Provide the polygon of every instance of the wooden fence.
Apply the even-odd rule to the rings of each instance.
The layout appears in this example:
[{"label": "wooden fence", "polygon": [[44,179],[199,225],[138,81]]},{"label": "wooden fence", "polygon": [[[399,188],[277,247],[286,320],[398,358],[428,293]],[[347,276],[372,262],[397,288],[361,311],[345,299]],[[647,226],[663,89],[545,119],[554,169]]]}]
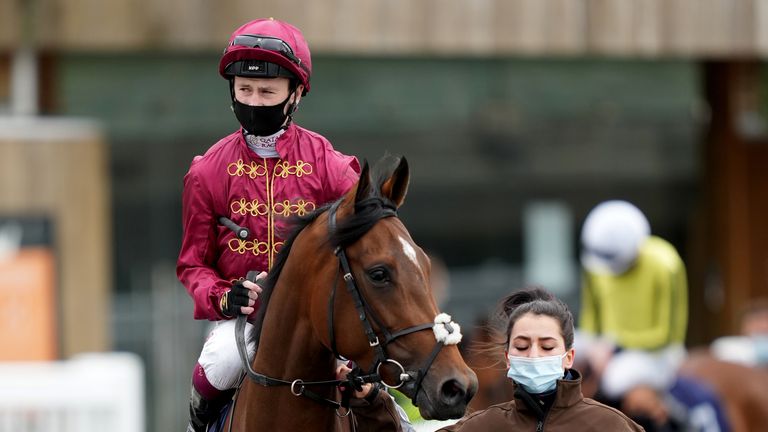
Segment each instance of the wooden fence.
[{"label": "wooden fence", "polygon": [[311,0],[231,0],[215,1],[193,0],[110,0],[4,0],[0,5],[0,51],[28,43],[54,50],[198,50],[221,49],[231,31],[238,25],[251,18],[271,16],[291,22],[303,29],[314,51],[337,53],[479,55],[610,55],[635,56],[762,57],[768,55],[768,0]]}]

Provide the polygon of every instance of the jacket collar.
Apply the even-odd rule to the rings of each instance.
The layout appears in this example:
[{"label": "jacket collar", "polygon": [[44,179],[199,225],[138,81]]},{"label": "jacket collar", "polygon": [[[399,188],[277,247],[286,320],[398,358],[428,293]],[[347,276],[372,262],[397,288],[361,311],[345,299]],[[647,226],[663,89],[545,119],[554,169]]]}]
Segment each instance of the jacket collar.
[{"label": "jacket collar", "polygon": [[297,132],[297,126],[292,121],[288,126],[285,131],[278,139],[276,143],[276,149],[282,160],[289,159],[287,156],[292,147],[291,143],[295,143],[295,139]]},{"label": "jacket collar", "polygon": [[[583,395],[581,391],[581,384],[582,378],[580,373],[574,369],[569,369],[567,373],[570,375],[569,379],[562,379],[557,381],[556,388],[556,394],[555,399],[550,409],[560,409],[569,407],[576,404],[583,399]],[[515,387],[515,406],[518,411],[533,411],[529,405],[530,402],[526,402],[518,393],[518,391],[525,391],[521,388],[518,388],[517,384],[513,383]]]},{"label": "jacket collar", "polygon": [[[282,135],[277,140],[276,145],[276,149],[281,159],[286,160],[293,146],[290,144],[295,142],[297,131],[297,126],[292,121]],[[239,144],[250,154],[252,158],[260,158],[257,154],[249,149],[245,138],[242,126],[236,133]]]}]

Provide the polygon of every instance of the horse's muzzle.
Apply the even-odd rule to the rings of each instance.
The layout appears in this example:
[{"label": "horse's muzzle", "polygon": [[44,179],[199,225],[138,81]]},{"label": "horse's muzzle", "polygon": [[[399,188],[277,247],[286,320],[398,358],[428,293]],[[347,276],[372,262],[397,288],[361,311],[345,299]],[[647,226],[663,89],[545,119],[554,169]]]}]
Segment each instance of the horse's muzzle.
[{"label": "horse's muzzle", "polygon": [[470,370],[465,379],[450,378],[446,379],[433,389],[425,388],[417,395],[416,403],[418,404],[422,417],[426,419],[443,420],[459,418],[463,416],[470,401],[477,391],[478,383],[476,375]]}]

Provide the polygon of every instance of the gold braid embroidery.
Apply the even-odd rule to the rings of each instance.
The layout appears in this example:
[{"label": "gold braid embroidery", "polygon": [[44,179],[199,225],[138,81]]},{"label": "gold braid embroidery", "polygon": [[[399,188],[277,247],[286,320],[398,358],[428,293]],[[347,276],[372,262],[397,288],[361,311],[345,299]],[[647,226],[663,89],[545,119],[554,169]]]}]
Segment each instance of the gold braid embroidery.
[{"label": "gold braid embroidery", "polygon": [[262,216],[266,215],[268,211],[268,207],[266,203],[260,202],[257,198],[249,201],[245,198],[239,198],[241,199],[232,202],[230,206],[230,210],[234,213],[244,215],[249,214],[252,216]]},{"label": "gold braid embroidery", "polygon": [[237,238],[233,238],[228,241],[228,246],[231,251],[241,254],[245,254],[247,252],[251,252],[255,256],[268,253],[270,250],[269,244],[266,242],[255,240],[252,241],[248,240],[244,240]]},{"label": "gold braid embroidery", "polygon": [[266,166],[258,165],[254,160],[247,164],[241,159],[239,159],[235,162],[231,163],[227,166],[227,171],[230,176],[241,176],[246,175],[252,179],[253,179],[267,175],[267,170]]},{"label": "gold braid embroidery", "polygon": [[253,179],[260,177],[267,177],[267,202],[260,202],[257,198],[249,201],[246,197],[230,202],[230,209],[234,214],[268,217],[267,242],[255,240],[244,240],[237,238],[233,238],[227,243],[231,251],[241,254],[251,252],[256,256],[269,253],[268,265],[271,269],[273,256],[282,246],[284,242],[276,242],[274,238],[274,215],[281,215],[286,217],[294,214],[303,216],[316,209],[315,203],[301,199],[293,203],[286,199],[281,202],[274,202],[273,188],[274,184],[274,177],[286,178],[291,175],[298,177],[312,174],[313,170],[312,164],[299,160],[293,165],[287,161],[278,161],[275,165],[272,173],[273,177],[271,183],[268,174],[268,165],[266,159],[263,164],[257,164],[254,160],[246,164],[241,158],[227,166],[227,173],[231,176],[247,176]]},{"label": "gold braid embroidery", "polygon": [[312,174],[313,168],[311,164],[297,159],[296,165],[292,165],[287,161],[282,161],[277,163],[274,170],[275,175],[282,178],[286,178],[290,175],[294,175],[298,177]]},{"label": "gold braid embroidery", "polygon": [[288,200],[284,200],[281,202],[276,202],[273,206],[273,213],[282,216],[287,217],[293,214],[300,216],[304,216],[311,211],[315,210],[316,206],[313,202],[300,199],[294,203],[292,203]]},{"label": "gold braid embroidery", "polygon": [[279,253],[279,252],[282,247],[284,243],[285,242],[275,242],[273,246],[273,253],[275,254]]},{"label": "gold braid embroidery", "polygon": [[[273,191],[274,183],[274,171],[279,161],[278,161],[272,171],[272,175],[265,175],[266,183],[266,192],[268,208],[272,208],[274,204],[274,195]],[[269,245],[274,243],[274,216],[270,211],[267,216],[267,240],[268,244],[266,248],[271,249]],[[270,249],[270,252],[267,258],[268,264],[268,269],[271,269],[273,264],[273,254]],[[264,159],[264,166],[265,170],[268,170],[268,163],[267,159]]]}]

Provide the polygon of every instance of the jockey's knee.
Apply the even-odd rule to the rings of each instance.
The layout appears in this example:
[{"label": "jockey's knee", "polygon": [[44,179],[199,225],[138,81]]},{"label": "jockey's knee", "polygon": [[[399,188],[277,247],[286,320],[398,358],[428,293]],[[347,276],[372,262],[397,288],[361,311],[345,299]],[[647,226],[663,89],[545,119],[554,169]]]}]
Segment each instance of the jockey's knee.
[{"label": "jockey's knee", "polygon": [[[234,331],[234,321],[226,321],[218,324],[211,332],[205,343],[198,361],[203,369],[211,385],[220,390],[227,390],[235,387],[243,372],[244,368],[237,348]],[[253,357],[255,346],[252,341],[248,346],[249,360]],[[250,323],[245,330],[250,331]]]}]

